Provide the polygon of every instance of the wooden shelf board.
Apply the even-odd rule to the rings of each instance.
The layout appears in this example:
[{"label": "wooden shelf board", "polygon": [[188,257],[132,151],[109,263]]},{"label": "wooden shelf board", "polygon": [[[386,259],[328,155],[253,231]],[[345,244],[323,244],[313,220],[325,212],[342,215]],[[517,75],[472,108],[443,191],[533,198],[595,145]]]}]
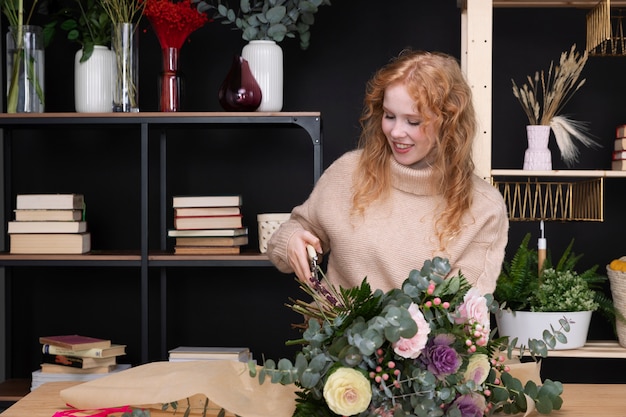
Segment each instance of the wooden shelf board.
[{"label": "wooden shelf board", "polygon": [[100,261],[138,261],[142,259],[138,251],[94,251],[84,254],[13,254],[6,252],[0,253],[0,260],[53,260],[66,261],[70,260],[91,261],[95,260]]},{"label": "wooden shelf board", "polygon": [[55,113],[50,112],[38,113],[22,113],[16,114],[0,113],[0,121],[3,119],[51,119],[55,118],[80,119],[92,119],[96,118],[107,119],[140,119],[145,118],[176,119],[190,117],[196,118],[209,117],[239,118],[244,117],[260,118],[265,117],[317,117],[321,116],[321,112],[306,112],[301,112],[137,112],[133,113],[129,112],[86,113],[67,112]]},{"label": "wooden shelf board", "polygon": [[[498,8],[584,8],[588,9],[592,8],[599,3],[600,0],[523,0],[493,0],[493,7]],[[611,7],[622,7],[626,6],[626,1],[622,0],[611,0]]]},{"label": "wooden shelf board", "polygon": [[590,178],[609,177],[626,177],[626,171],[600,170],[562,170],[542,171],[511,169],[491,169],[491,176],[509,176],[532,177],[586,177]]},{"label": "wooden shelf board", "polygon": [[4,381],[0,383],[0,401],[11,402],[18,401],[30,392],[31,383],[31,379],[10,379]]},{"label": "wooden shelf board", "polygon": [[186,255],[174,254],[170,252],[151,252],[148,258],[151,261],[174,261],[179,260],[183,261],[192,260],[201,260],[205,259],[208,260],[249,261],[262,261],[269,260],[268,255],[255,252],[242,252],[241,254],[227,255]]},{"label": "wooden shelf board", "polygon": [[578,358],[601,359],[622,359],[626,358],[626,348],[620,346],[617,341],[609,340],[590,340],[582,347],[577,349],[559,350],[550,350],[548,354],[548,358]]}]

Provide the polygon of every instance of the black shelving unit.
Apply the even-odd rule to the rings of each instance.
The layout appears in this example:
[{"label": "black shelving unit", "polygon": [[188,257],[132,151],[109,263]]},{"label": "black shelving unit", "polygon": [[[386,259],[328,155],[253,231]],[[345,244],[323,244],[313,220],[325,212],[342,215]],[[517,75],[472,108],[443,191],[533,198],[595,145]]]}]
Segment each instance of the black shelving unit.
[{"label": "black shelving unit", "polygon": [[[186,112],[174,113],[147,112],[139,113],[62,113],[0,114],[4,166],[2,182],[4,186],[4,223],[5,239],[0,240],[0,265],[5,271],[7,287],[10,286],[10,268],[15,267],[70,267],[74,266],[93,267],[135,267],[140,269],[141,307],[141,361],[148,362],[148,323],[149,317],[148,306],[149,268],[160,268],[161,314],[161,352],[165,354],[166,318],[166,267],[266,267],[271,265],[266,255],[258,253],[244,253],[240,255],[184,256],[167,253],[167,191],[166,187],[167,165],[167,132],[173,129],[209,129],[216,128],[241,129],[259,126],[303,129],[311,139],[313,156],[313,181],[317,182],[323,170],[321,113],[317,112],[241,113],[224,113]],[[140,140],[140,197],[141,229],[140,249],[131,252],[95,251],[81,255],[17,255],[7,253],[6,223],[12,210],[12,193],[10,187],[12,171],[11,160],[12,132],[16,130],[45,128],[55,126],[100,128],[107,129],[129,127],[138,128]],[[159,225],[160,250],[150,250],[148,241],[149,229],[148,217],[149,213],[149,141],[159,140]],[[10,304],[7,304],[7,315],[10,315]],[[4,349],[7,354],[10,361],[10,349]]]}]

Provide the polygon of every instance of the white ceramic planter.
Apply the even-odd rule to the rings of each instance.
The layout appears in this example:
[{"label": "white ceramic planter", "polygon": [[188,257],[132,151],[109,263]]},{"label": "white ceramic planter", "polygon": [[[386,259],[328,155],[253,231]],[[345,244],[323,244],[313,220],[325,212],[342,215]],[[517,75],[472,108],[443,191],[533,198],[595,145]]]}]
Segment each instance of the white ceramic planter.
[{"label": "white ceramic planter", "polygon": [[115,53],[104,46],[95,46],[92,56],[85,63],[80,63],[80,59],[82,55],[82,49],[77,52],[75,56],[75,111],[88,113],[99,112],[112,112],[113,106],[113,91],[115,80]]},{"label": "white ceramic planter", "polygon": [[276,112],[281,111],[283,104],[283,55],[282,48],[276,42],[267,40],[257,40],[249,42],[243,49],[241,56],[248,61],[251,71],[261,90],[262,98],[261,104],[256,111],[269,112]]},{"label": "white ceramic planter", "polygon": [[563,334],[567,337],[567,344],[557,343],[554,350],[560,350],[575,349],[584,346],[587,339],[588,331],[592,313],[591,311],[578,312],[535,312],[521,311],[513,312],[506,310],[499,310],[496,314],[496,319],[498,331],[501,336],[509,336],[509,340],[513,340],[516,336],[518,339],[518,345],[522,344],[528,346],[528,339],[543,339],[543,331],[552,327],[556,330],[560,329],[559,320],[564,317],[568,319],[570,323],[570,331]]}]

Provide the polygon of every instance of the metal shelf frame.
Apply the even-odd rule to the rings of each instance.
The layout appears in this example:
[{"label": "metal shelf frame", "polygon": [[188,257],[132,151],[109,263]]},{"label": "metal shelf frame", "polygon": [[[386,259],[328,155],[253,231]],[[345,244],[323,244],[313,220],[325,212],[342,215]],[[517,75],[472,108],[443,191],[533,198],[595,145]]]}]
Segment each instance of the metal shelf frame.
[{"label": "metal shelf frame", "polygon": [[[313,179],[316,183],[323,171],[322,150],[322,122],[320,112],[252,112],[238,113],[216,112],[142,112],[137,113],[42,113],[0,114],[0,128],[4,165],[2,182],[4,186],[3,201],[5,229],[7,218],[12,213],[11,188],[12,132],[16,130],[37,129],[51,126],[101,128],[137,127],[139,131],[140,149],[140,194],[141,232],[140,247],[137,253],[124,254],[94,251],[84,255],[13,255],[6,253],[6,238],[0,240],[0,264],[6,275],[6,286],[5,299],[10,292],[10,268],[24,266],[59,267],[136,267],[140,269],[141,305],[141,359],[144,363],[149,361],[148,307],[149,267],[160,268],[161,316],[161,356],[166,350],[166,284],[168,267],[214,267],[218,266],[237,267],[268,267],[272,265],[265,254],[244,254],[236,256],[176,256],[165,252],[167,239],[166,198],[166,172],[167,132],[171,130],[224,128],[241,129],[262,126],[304,129],[311,139],[313,155]],[[149,173],[148,143],[157,136],[159,141],[159,169],[160,251],[150,251],[148,241],[149,189],[148,185]],[[5,300],[7,308],[7,327],[10,320],[10,300]],[[5,345],[6,362],[10,361],[10,349]]]}]

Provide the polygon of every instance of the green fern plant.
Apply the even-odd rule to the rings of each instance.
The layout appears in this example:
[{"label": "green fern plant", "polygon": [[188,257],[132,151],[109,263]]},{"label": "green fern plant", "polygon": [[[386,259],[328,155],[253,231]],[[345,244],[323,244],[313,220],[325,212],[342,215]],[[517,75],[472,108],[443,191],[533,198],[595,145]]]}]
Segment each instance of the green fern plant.
[{"label": "green fern plant", "polygon": [[[505,261],[494,292],[494,298],[499,304],[501,308],[516,311],[553,311],[545,308],[542,300],[549,300],[553,301],[563,295],[559,293],[546,294],[543,286],[543,278],[538,271],[538,252],[528,246],[532,234],[528,233],[523,238],[517,250],[509,262]],[[593,266],[581,272],[576,272],[576,266],[584,254],[577,254],[573,252],[574,239],[572,239],[556,263],[552,262],[550,250],[548,252],[542,270],[553,270],[558,275],[563,275],[573,271],[577,282],[583,281],[586,286],[583,291],[591,295],[598,311],[602,316],[615,326],[615,320],[626,320],[615,307],[611,299],[606,296],[603,291],[603,286],[609,278],[598,273],[598,265]]]},{"label": "green fern plant", "polygon": [[539,286],[538,267],[538,258],[537,251],[528,247],[531,236],[529,232],[524,237],[517,250],[509,262],[505,260],[494,293],[494,298],[499,303],[502,308],[508,308],[515,311],[519,311],[528,310],[530,306],[530,299]]}]

